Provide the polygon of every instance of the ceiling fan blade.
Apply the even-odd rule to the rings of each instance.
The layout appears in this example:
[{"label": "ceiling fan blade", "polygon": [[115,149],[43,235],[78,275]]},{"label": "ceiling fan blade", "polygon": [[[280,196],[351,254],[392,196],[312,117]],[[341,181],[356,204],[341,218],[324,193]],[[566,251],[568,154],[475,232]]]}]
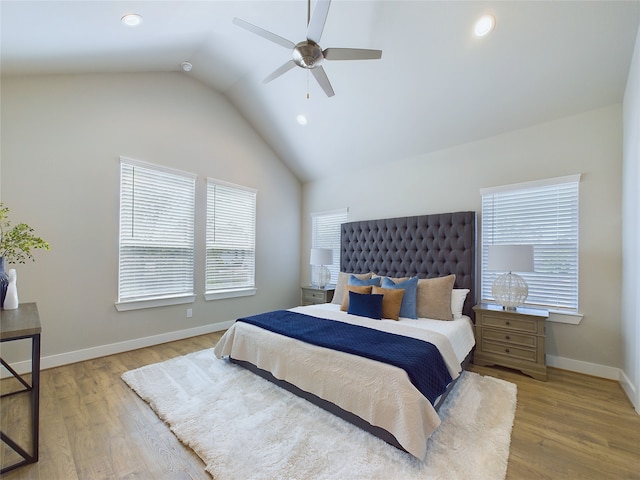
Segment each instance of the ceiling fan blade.
[{"label": "ceiling fan blade", "polygon": [[292,50],[295,46],[294,43],[286,39],[264,29],[236,17],[234,17],[232,22],[236,25],[279,45]]},{"label": "ceiling fan blade", "polygon": [[263,80],[263,83],[268,83],[285,73],[296,66],[295,62],[292,59],[278,68],[272,73]]},{"label": "ceiling fan blade", "polygon": [[335,95],[334,91],[324,69],[320,66],[317,67],[310,70],[316,80],[320,86],[324,91],[329,98]]},{"label": "ceiling fan blade", "polygon": [[330,5],[330,0],[317,0],[315,9],[309,23],[307,30],[306,38],[314,43],[319,44],[327,17]]},{"label": "ceiling fan blade", "polygon": [[382,55],[382,50],[357,49],[349,48],[328,48],[323,51],[323,55],[326,60],[357,60],[376,59],[380,59]]}]

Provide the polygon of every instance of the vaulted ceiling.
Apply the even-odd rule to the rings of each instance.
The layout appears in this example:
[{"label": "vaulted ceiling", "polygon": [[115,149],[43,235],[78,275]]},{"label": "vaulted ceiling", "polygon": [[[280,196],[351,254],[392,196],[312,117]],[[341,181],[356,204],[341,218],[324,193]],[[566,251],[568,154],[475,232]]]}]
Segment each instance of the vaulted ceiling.
[{"label": "vaulted ceiling", "polygon": [[[307,0],[271,1],[57,1],[1,0],[1,66],[3,75],[175,71],[188,75],[225,94],[302,181],[312,181],[328,173],[382,163],[415,156],[622,101],[640,18],[640,1],[465,1],[333,0],[321,39],[321,47],[347,47],[383,50],[381,60],[327,61],[323,65],[336,94],[328,98],[307,70],[296,67],[266,85],[261,80],[292,58],[289,50],[234,25],[231,19],[238,17],[297,43],[306,37]],[[473,24],[484,13],[496,18],[495,31],[480,39],[473,35]],[[124,27],[120,18],[127,13],[137,13],[144,19],[138,27]],[[303,113],[308,125],[297,124],[296,117]],[[185,60],[193,65],[188,73],[180,68]]]}]

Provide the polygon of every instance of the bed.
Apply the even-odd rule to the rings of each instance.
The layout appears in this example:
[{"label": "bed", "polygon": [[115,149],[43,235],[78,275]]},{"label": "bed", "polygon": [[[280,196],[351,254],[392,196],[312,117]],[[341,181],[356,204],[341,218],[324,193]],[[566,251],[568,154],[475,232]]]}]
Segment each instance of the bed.
[{"label": "bed", "polygon": [[[474,344],[472,307],[475,299],[475,270],[476,212],[449,213],[347,223],[342,225],[340,262],[341,270],[333,303],[294,308],[280,312],[270,312],[238,320],[219,341],[214,350],[218,358],[227,358],[236,363],[351,422],[419,459],[424,459],[428,438],[440,423],[437,412],[471,355]],[[439,374],[426,372],[428,378],[441,376],[440,384],[427,394],[410,370],[377,360],[379,353],[396,341],[437,347]],[[320,324],[330,329],[345,329],[362,339],[364,354],[347,350],[335,350],[323,344],[292,337],[270,326],[272,316],[277,323],[307,331],[306,326]],[[390,314],[398,319],[373,319],[352,310],[366,300],[367,304],[384,294],[385,308],[389,305],[386,298],[397,297],[395,290],[410,291],[409,282],[417,285],[415,317],[398,315],[399,311],[406,312],[404,303]],[[367,292],[365,283],[377,283],[389,287]],[[370,334],[373,338],[371,346],[384,344],[384,348],[365,347]],[[433,368],[430,361],[419,362],[418,368]]]}]

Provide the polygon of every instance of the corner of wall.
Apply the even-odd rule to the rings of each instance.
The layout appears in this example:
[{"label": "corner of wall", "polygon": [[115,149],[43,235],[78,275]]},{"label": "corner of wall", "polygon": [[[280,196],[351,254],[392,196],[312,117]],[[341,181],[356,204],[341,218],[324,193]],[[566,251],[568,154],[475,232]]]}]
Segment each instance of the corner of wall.
[{"label": "corner of wall", "polygon": [[636,36],[635,48],[633,52],[623,100],[623,201],[622,209],[623,231],[622,306],[622,331],[624,340],[624,360],[620,378],[620,382],[625,392],[635,407],[636,412],[640,413],[640,313],[636,294],[640,283],[640,255],[638,251],[640,236],[640,196],[637,189],[637,185],[640,179],[640,27]]}]

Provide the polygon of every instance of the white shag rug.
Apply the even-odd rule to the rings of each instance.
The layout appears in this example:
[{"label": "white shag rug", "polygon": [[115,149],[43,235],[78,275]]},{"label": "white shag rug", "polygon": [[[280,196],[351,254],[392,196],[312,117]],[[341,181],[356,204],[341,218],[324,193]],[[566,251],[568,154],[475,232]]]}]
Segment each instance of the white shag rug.
[{"label": "white shag rug", "polygon": [[227,361],[216,359],[211,348],[167,361],[126,372],[121,378],[167,423],[178,438],[198,454],[215,480],[307,479],[434,479],[497,480],[505,478],[516,402],[516,386],[509,382],[465,371],[439,412],[443,422],[430,439],[425,460],[420,461],[306,401]]}]

